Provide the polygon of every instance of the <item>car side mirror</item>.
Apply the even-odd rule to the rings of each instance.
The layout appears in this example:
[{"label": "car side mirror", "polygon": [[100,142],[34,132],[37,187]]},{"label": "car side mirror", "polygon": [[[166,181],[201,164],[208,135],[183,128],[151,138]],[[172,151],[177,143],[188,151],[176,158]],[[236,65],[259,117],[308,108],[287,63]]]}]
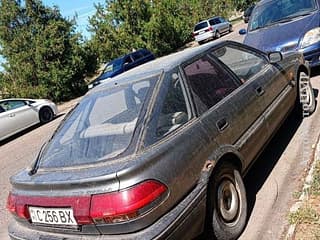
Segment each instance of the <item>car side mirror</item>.
[{"label": "car side mirror", "polygon": [[244,35],[247,34],[247,30],[245,29],[240,29],[239,32],[240,35]]},{"label": "car side mirror", "polygon": [[269,62],[272,63],[276,63],[282,61],[283,57],[281,52],[272,52],[268,53]]}]

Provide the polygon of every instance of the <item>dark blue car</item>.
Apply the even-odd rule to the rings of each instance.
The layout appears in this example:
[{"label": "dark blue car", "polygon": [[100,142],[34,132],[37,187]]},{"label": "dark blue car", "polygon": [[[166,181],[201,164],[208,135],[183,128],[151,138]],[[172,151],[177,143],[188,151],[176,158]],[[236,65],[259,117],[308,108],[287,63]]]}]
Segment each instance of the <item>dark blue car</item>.
[{"label": "dark blue car", "polygon": [[298,51],[303,53],[305,58],[310,64],[311,68],[320,64],[320,9],[320,0],[263,0],[258,3],[253,11],[249,22],[247,31],[243,30],[240,30],[240,34],[247,34],[244,39],[244,43],[266,52],[277,51],[284,53],[291,51]]},{"label": "dark blue car", "polygon": [[105,68],[104,72],[94,81],[90,84],[88,86],[89,90],[90,89],[96,86],[110,78],[114,77],[126,71],[138,66],[147,62],[155,59],[155,57],[149,50],[145,49],[140,49],[136,51],[120,57],[113,60],[109,62]]}]

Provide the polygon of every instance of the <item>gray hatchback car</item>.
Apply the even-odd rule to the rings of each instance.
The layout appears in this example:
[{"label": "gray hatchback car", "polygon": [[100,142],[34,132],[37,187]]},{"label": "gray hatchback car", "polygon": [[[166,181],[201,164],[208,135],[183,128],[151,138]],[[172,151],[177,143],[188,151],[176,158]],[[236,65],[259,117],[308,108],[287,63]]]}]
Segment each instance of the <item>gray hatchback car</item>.
[{"label": "gray hatchback car", "polygon": [[301,110],[298,88],[300,81],[304,83],[301,98],[304,111],[310,112],[314,111],[314,97],[309,80],[309,69],[300,53],[293,53],[282,59],[281,53],[266,54],[238,43],[228,41],[208,44],[158,59],[124,73],[90,91],[66,117],[52,137],[43,147],[34,163],[11,178],[12,190],[8,196],[7,207],[15,218],[9,226],[9,234],[12,239],[38,240],[43,239],[86,239],[192,239],[205,230],[210,236],[215,235],[217,239],[234,239],[241,233],[246,223],[247,209],[246,192],[242,179],[255,159],[286,117],[295,106]]}]

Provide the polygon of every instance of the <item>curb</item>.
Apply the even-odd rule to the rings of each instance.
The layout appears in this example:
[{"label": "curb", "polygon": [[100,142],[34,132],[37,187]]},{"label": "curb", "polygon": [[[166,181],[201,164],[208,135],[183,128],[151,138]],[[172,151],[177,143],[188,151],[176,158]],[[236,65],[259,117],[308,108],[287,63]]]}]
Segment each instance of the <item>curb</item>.
[{"label": "curb", "polygon": [[[298,211],[302,205],[309,197],[309,189],[311,186],[313,180],[314,174],[314,170],[316,165],[320,159],[320,135],[317,140],[316,146],[312,146],[312,147],[315,151],[313,155],[314,159],[314,160],[308,172],[308,174],[306,178],[305,177],[305,182],[303,187],[302,192],[298,200],[290,209],[289,214],[292,214]],[[294,240],[296,227],[297,227],[297,224],[291,224],[286,235],[285,240]]]}]

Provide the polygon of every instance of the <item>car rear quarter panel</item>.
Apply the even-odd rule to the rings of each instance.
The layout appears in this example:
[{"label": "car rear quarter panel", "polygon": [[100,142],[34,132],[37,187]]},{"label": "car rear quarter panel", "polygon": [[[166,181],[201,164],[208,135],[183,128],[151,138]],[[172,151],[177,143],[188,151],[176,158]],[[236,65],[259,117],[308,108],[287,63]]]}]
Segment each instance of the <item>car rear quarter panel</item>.
[{"label": "car rear quarter panel", "polygon": [[[196,185],[200,178],[203,167],[210,153],[210,149],[216,148],[216,144],[208,139],[206,131],[198,119],[193,119],[188,123],[176,132],[166,137],[157,143],[149,147],[139,156],[123,165],[123,170],[118,172],[117,176],[120,182],[120,190],[149,179],[155,179],[165,184],[168,188],[168,194],[165,200],[149,213],[139,219],[126,223],[120,224],[117,229],[112,229],[115,231],[134,231],[153,222],[171,209],[185,197]],[[101,227],[101,231],[109,234],[110,230],[108,226]]]}]

